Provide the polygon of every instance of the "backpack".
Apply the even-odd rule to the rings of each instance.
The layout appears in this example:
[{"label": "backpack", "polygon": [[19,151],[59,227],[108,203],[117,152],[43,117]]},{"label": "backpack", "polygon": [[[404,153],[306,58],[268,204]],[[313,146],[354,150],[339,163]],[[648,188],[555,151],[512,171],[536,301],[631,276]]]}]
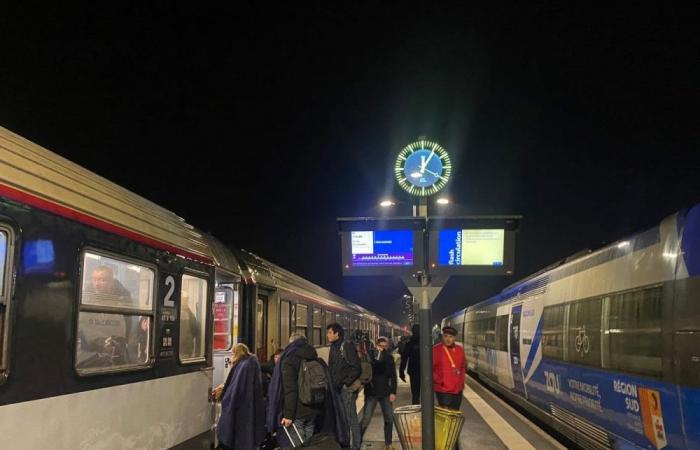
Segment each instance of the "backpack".
[{"label": "backpack", "polygon": [[319,405],[324,403],[326,397],[327,381],[324,368],[318,360],[312,360],[308,361],[302,361],[300,365],[300,370],[298,376],[298,398],[301,403],[305,405]]},{"label": "backpack", "polygon": [[[358,354],[358,358],[360,362],[360,366],[361,372],[358,378],[351,387],[355,390],[359,388],[358,384],[365,385],[371,382],[372,376],[372,366],[367,355],[365,354],[362,355]],[[343,359],[349,364],[344,351],[345,342],[343,342],[340,348]]]}]

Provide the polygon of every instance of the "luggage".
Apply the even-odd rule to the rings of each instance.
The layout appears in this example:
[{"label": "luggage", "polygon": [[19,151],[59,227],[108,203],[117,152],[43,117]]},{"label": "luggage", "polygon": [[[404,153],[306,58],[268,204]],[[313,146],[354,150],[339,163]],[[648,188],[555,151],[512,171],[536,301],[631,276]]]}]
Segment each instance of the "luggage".
[{"label": "luggage", "polygon": [[305,405],[322,405],[325,401],[327,385],[325,370],[319,361],[315,360],[313,361],[302,361],[298,377],[298,397],[300,402]]},{"label": "luggage", "polygon": [[320,433],[312,436],[312,438],[302,445],[300,448],[312,449],[317,450],[343,450],[332,435],[325,433]]}]

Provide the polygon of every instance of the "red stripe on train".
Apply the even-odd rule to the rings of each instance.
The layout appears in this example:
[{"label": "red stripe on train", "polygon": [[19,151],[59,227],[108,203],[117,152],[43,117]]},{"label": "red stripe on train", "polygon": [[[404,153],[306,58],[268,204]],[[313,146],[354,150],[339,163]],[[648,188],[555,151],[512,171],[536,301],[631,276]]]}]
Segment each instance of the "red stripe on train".
[{"label": "red stripe on train", "polygon": [[18,190],[0,183],[0,195],[4,196],[11,199],[58,215],[93,227],[98,229],[122,236],[144,244],[198,261],[208,264],[214,263],[210,258],[187,251],[118,226],[102,220],[38,197],[34,195]]}]

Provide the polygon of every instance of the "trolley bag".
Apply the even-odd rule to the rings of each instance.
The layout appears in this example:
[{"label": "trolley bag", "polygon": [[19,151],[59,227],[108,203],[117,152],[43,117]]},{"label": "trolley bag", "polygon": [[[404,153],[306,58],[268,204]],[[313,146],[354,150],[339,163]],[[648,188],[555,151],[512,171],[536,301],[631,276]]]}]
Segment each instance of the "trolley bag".
[{"label": "trolley bag", "polygon": [[318,450],[342,450],[342,447],[338,444],[333,435],[326,433],[320,433],[312,436],[307,442],[303,444],[300,448],[304,448]]},{"label": "trolley bag", "polygon": [[283,426],[282,427],[292,447],[295,448],[299,447],[303,444],[303,440],[296,426],[292,422],[292,427],[296,434],[298,442],[298,444],[295,444],[295,442],[287,427]]}]

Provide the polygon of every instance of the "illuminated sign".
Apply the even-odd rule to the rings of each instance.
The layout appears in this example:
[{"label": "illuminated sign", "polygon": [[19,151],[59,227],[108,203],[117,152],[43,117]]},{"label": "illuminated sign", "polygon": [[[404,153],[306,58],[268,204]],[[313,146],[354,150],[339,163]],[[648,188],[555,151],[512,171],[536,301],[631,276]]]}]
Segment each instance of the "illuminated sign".
[{"label": "illuminated sign", "polygon": [[477,266],[502,266],[504,262],[504,252],[505,230],[501,229],[444,229],[439,231],[438,265]]}]

